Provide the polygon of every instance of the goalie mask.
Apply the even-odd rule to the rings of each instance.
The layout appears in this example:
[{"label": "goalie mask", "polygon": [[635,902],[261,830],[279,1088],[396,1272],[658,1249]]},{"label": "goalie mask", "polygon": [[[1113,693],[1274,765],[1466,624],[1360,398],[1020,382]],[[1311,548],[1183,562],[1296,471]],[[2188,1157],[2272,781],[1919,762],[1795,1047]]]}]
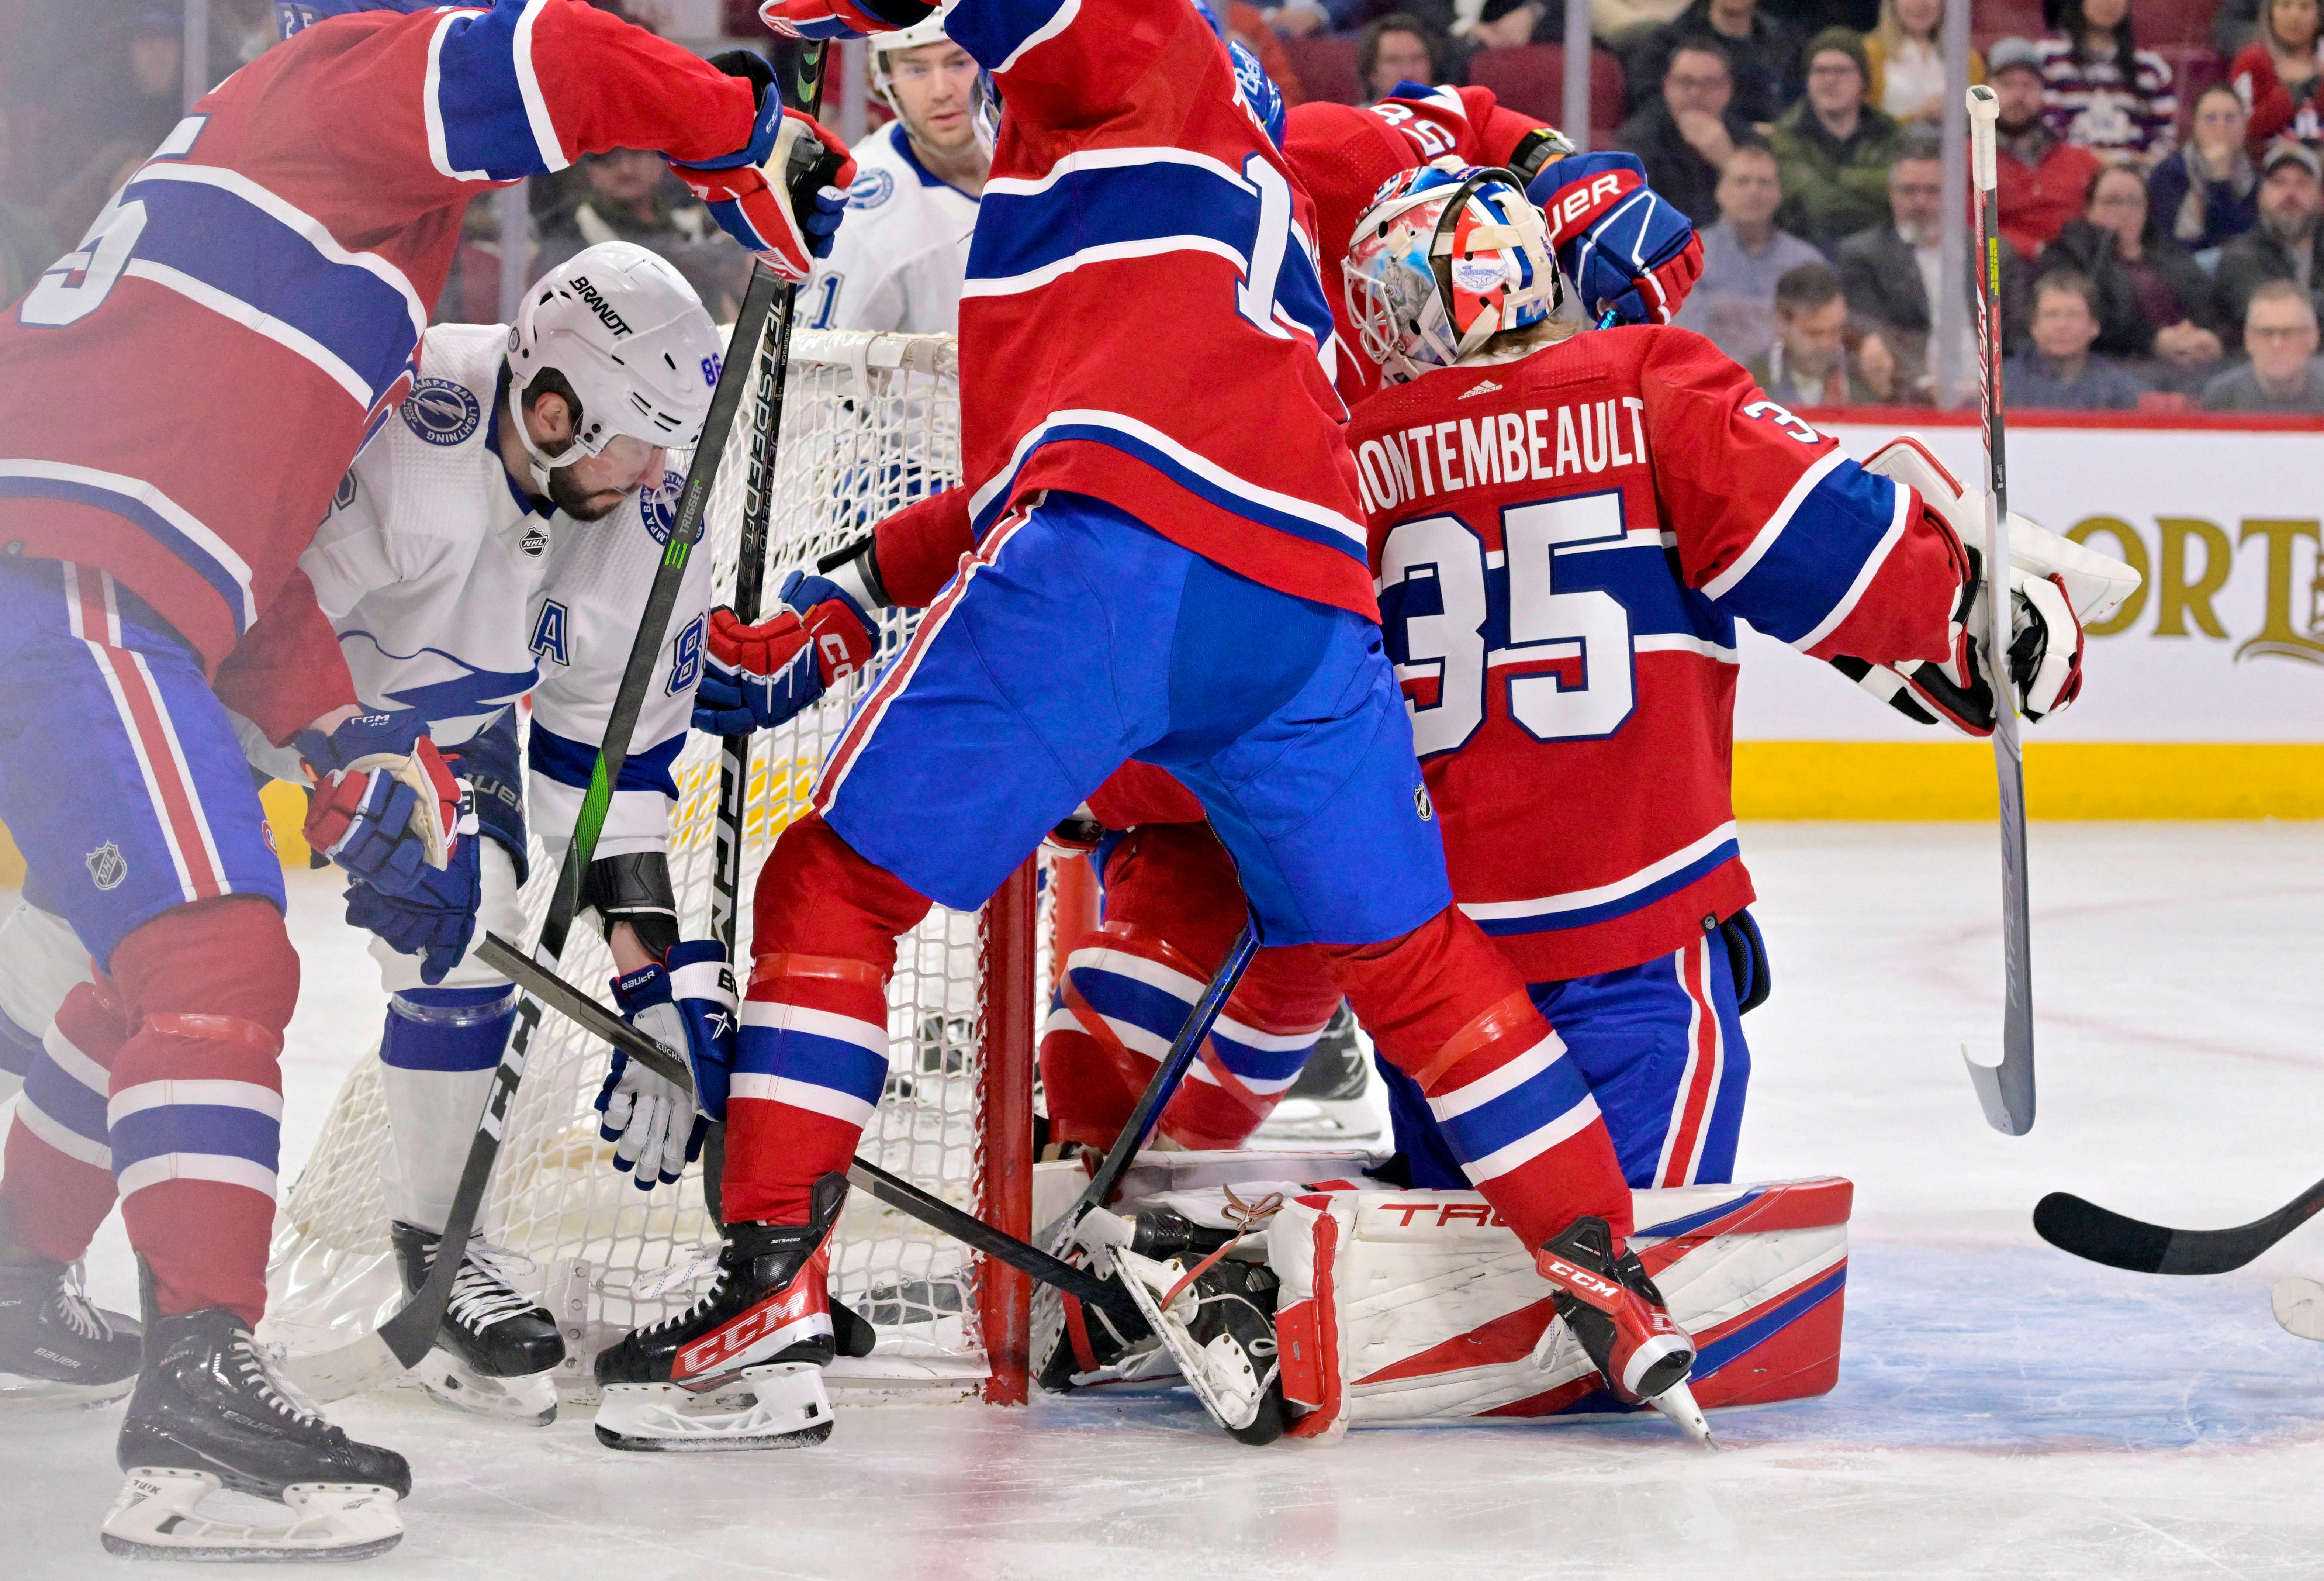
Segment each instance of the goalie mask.
[{"label": "goalie mask", "polygon": [[1497,332],[1535,325],[1552,318],[1562,300],[1562,286],[1542,214],[1526,197],[1522,183],[1507,170],[1461,166],[1449,160],[1396,176],[1381,187],[1354,229],[1344,264],[1345,300],[1365,351],[1390,383],[1408,380],[1431,368],[1451,366],[1479,350]]},{"label": "goalie mask", "polygon": [[[586,248],[535,282],[508,334],[510,419],[529,452],[536,486],[547,493],[549,472],[600,452],[618,435],[628,435],[656,448],[682,450],[696,444],[721,365],[722,344],[710,317],[684,277],[666,260],[633,243],[615,241]],[[571,387],[581,407],[576,433],[563,450],[552,455],[536,447],[522,419],[524,395],[543,371],[555,369]]]}]

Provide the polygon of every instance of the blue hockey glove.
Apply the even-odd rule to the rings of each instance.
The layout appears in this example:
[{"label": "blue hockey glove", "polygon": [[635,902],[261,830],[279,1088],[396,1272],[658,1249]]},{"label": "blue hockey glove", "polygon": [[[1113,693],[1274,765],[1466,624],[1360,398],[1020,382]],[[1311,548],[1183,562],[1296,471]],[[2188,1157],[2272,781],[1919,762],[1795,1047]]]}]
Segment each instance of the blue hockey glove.
[{"label": "blue hockey glove", "polygon": [[346,892],[347,923],[372,932],[401,953],[421,956],[421,981],[430,986],[439,984],[464,956],[474,935],[481,894],[479,840],[473,834],[457,841],[444,868],[421,866],[405,887],[389,892],[359,878]]},{"label": "blue hockey glove", "polygon": [[652,965],[613,980],[614,995],[630,1024],[687,1060],[694,1078],[693,1096],[616,1049],[595,1105],[601,1114],[601,1138],[616,1143],[613,1162],[641,1190],[677,1180],[686,1165],[698,1156],[708,1123],[724,1118],[734,1043],[736,994],[723,947],[715,941],[683,941],[672,948],[666,965]]},{"label": "blue hockey glove", "polygon": [[1635,155],[1610,152],[1570,155],[1545,165],[1527,186],[1527,196],[1544,209],[1551,242],[1563,271],[1576,287],[1583,319],[1593,321],[1610,310],[1621,324],[1670,323],[1702,272],[1702,248],[1690,219],[1647,187],[1644,166]]},{"label": "blue hockey glove", "polygon": [[464,789],[428,735],[427,723],[413,710],[357,716],[328,734],[301,730],[292,740],[312,781],[304,833],[309,846],[364,883],[386,893],[416,892],[455,843]]}]

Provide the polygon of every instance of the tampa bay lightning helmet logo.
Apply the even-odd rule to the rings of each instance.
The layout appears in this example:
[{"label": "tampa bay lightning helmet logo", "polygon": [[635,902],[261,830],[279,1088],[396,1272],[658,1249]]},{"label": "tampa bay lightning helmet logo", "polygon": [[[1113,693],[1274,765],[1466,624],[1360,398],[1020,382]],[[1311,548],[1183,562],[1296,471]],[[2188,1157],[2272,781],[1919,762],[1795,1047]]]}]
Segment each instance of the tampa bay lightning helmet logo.
[{"label": "tampa bay lightning helmet logo", "polygon": [[447,447],[460,444],[475,434],[482,421],[482,409],[475,393],[465,386],[443,379],[425,378],[419,380],[400,410],[401,417],[412,432],[426,443]]},{"label": "tampa bay lightning helmet logo", "polygon": [[666,472],[659,483],[641,489],[640,495],[641,513],[646,529],[658,544],[667,545],[674,527],[677,505],[684,486],[684,476],[675,472]]}]

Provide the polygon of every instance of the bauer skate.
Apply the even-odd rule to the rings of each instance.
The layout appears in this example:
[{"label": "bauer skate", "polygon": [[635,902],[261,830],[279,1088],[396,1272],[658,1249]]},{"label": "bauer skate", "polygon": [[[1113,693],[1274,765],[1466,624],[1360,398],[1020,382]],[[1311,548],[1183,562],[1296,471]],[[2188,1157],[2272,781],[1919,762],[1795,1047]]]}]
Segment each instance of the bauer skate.
[{"label": "bauer skate", "polygon": [[595,1419],[597,1439],[613,1448],[635,1451],[696,1451],[794,1447],[820,1443],[829,1436],[834,1421],[821,1373],[835,1354],[835,1326],[826,1290],[829,1234],[846,1197],[846,1177],[833,1172],[815,1183],[809,1222],[802,1226],[745,1223],[728,1225],[715,1283],[693,1306],[676,1317],[632,1333],[597,1356],[595,1374],[605,1395]]},{"label": "bauer skate", "polygon": [[[1614,1254],[1611,1229],[1604,1218],[1585,1215],[1545,1244],[1536,1255],[1536,1269],[1554,1285],[1555,1310],[1618,1400],[1652,1405],[1698,1443],[1715,1447],[1708,1425],[1686,1382],[1696,1354],[1692,1338],[1670,1318],[1665,1301],[1633,1251]],[[1556,1341],[1554,1327],[1544,1334],[1537,1359]]]},{"label": "bauer skate", "polygon": [[38,1401],[63,1405],[92,1406],[115,1401],[128,1393],[135,1382],[141,1354],[140,1327],[133,1318],[96,1307],[82,1290],[81,1266],[31,1258],[0,1263],[0,1401]]},{"label": "bauer skate", "polygon": [[[349,1559],[374,1555],[395,1546],[403,1531],[396,1503],[410,1491],[410,1466],[396,1452],[353,1440],[294,1395],[235,1313],[216,1308],[152,1321],[144,1341],[146,1355],[117,1440],[116,1457],[128,1480],[105,1520],[101,1539],[108,1552],[134,1558],[226,1560]],[[266,1528],[203,1517],[196,1507],[222,1488],[281,1502],[294,1518],[285,1526]]]},{"label": "bauer skate", "polygon": [[[564,1359],[565,1348],[552,1315],[511,1285],[512,1256],[472,1239],[457,1273],[437,1345],[412,1372],[430,1397],[452,1408],[486,1416],[544,1426],[555,1419],[558,1401],[553,1371]],[[440,1244],[440,1234],[393,1220],[391,1234],[406,1293],[416,1294],[428,1277]]]}]

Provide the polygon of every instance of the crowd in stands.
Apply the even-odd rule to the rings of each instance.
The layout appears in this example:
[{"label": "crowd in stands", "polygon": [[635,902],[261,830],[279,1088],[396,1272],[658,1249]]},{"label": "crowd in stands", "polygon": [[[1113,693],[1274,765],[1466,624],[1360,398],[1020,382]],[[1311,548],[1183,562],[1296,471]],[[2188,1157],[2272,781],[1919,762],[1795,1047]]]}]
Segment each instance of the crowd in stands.
[{"label": "crowd in stands", "polygon": [[[1948,6],[1969,6],[1969,76],[1997,95],[2006,393],[2011,407],[2324,413],[2324,370],[2318,366],[2319,231],[2324,228],[2324,0],[1586,0],[1593,46],[1591,142],[1637,153],[1659,195],[1692,217],[1703,236],[1705,271],[1678,321],[1711,337],[1787,405],[1960,405],[1976,400],[1975,300],[1969,273],[1946,286],[1942,125],[1952,87],[1943,47]],[[0,302],[15,299],[65,250],[181,111],[182,14],[171,0],[0,0]],[[1489,86],[1517,108],[1560,121],[1567,0],[1234,0],[1219,8],[1230,31],[1257,50],[1292,102],[1317,96],[1369,103],[1407,81]],[[530,185],[520,251],[530,273],[609,236],[644,241],[674,258],[715,310],[733,310],[748,267],[654,155],[617,151]],[[502,207],[479,201],[441,313],[451,319],[498,318]],[[272,41],[270,0],[210,0],[208,80],[217,81]],[[1959,347],[1936,345],[1943,323],[1960,325]]]}]

